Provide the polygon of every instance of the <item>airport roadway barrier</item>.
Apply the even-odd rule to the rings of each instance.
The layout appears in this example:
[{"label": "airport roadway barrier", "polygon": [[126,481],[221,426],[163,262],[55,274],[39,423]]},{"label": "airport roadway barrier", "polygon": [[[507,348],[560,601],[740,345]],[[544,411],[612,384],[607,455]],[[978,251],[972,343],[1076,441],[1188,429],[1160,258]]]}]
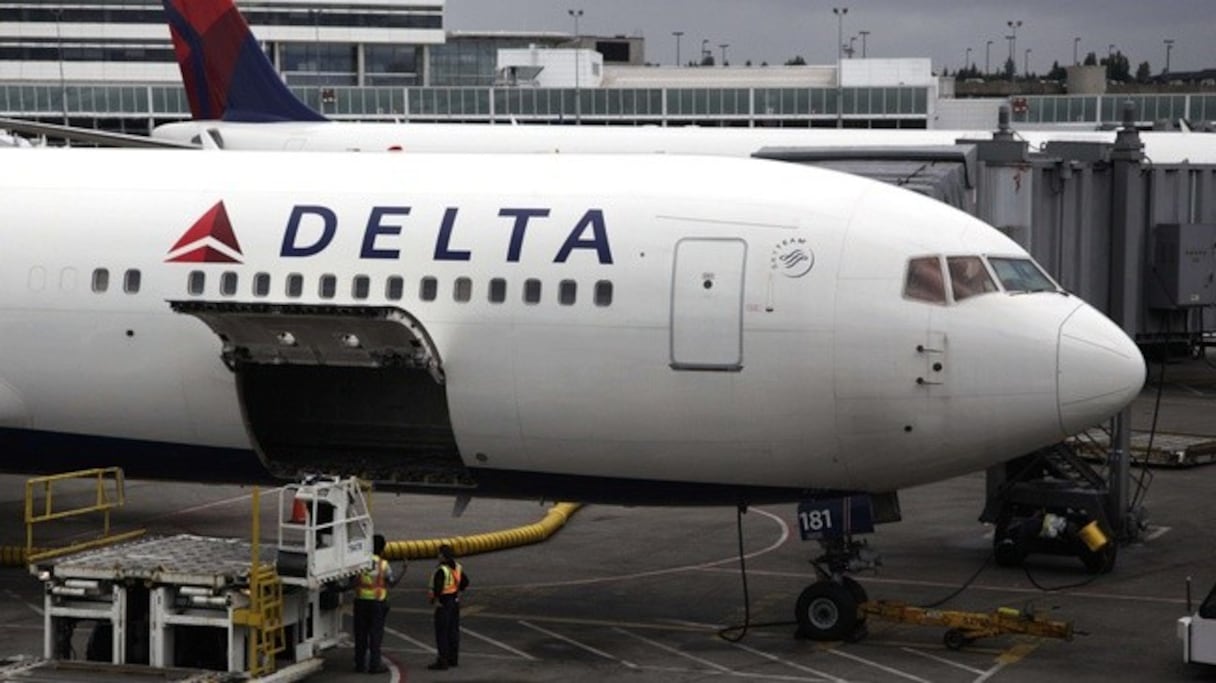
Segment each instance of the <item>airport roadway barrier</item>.
[{"label": "airport roadway barrier", "polygon": [[547,539],[563,527],[571,516],[582,506],[578,503],[558,503],[551,507],[543,519],[532,524],[505,530],[466,536],[420,540],[391,541],[386,544],[385,559],[394,560],[406,559],[411,560],[436,558],[440,545],[449,544],[458,556],[473,555],[538,543]]}]

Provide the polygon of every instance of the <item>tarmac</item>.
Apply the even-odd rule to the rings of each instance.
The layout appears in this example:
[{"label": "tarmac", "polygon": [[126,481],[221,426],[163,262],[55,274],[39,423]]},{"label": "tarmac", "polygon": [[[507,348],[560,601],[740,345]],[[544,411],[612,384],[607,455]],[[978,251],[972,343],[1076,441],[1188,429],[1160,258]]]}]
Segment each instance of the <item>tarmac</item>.
[{"label": "tarmac", "polygon": [[[805,681],[1005,681],[1216,680],[1216,669],[1183,665],[1174,622],[1186,613],[1186,580],[1192,576],[1196,604],[1216,582],[1214,554],[1216,467],[1210,466],[1154,470],[1145,499],[1149,526],[1137,540],[1121,545],[1113,573],[1093,577],[1072,557],[1031,556],[1022,568],[1000,568],[991,561],[992,528],[976,521],[984,502],[984,474],[978,473],[901,492],[902,523],[882,526],[868,541],[882,556],[882,567],[855,577],[872,597],[923,606],[949,598],[939,609],[987,612],[1005,606],[1072,623],[1078,634],[1070,641],[1009,635],[980,640],[957,652],[942,645],[943,628],[869,621],[869,636],[859,642],[814,642],[795,638],[794,601],[814,577],[809,561],[819,546],[798,539],[794,504],[751,508],[741,517],[747,584],[740,565],[735,509],[584,506],[559,533],[544,544],[462,558],[472,584],[463,602],[460,668],[436,672],[425,668],[436,656],[425,587],[434,562],[414,561],[393,594],[384,645],[390,672],[377,675],[355,674],[349,645],[327,651],[324,670],[308,680],[323,682],[372,681]],[[146,526],[150,533],[249,536],[251,488],[127,481],[127,506],[113,518],[116,529]],[[372,502],[378,530],[393,540],[479,533],[535,522],[545,513],[538,502],[474,499],[461,517],[453,517],[452,498],[376,493]],[[1201,359],[1166,366],[1150,365],[1150,382],[1132,409],[1133,428],[1147,430],[1157,403],[1159,431],[1216,436],[1216,369]],[[0,568],[0,657],[42,654],[42,585],[23,568]],[[21,516],[24,477],[0,477],[1,543],[23,543]],[[737,643],[722,637],[722,629],[747,622],[751,625]],[[270,523],[274,505],[264,505],[263,519]]]}]

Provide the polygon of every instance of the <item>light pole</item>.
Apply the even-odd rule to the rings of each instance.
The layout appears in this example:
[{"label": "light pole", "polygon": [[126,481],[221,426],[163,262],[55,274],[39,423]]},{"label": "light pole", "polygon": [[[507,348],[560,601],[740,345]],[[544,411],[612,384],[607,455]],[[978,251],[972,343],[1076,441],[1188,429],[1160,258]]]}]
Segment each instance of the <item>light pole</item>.
[{"label": "light pole", "polygon": [[990,55],[991,47],[995,41],[991,40],[987,40],[986,43],[985,66],[985,76],[992,72],[990,72]]},{"label": "light pole", "polygon": [[[1014,62],[1013,43],[1013,35],[1007,35],[1003,37],[1009,42],[1009,55],[1007,63],[1008,67],[1013,71],[1016,71],[1016,63]],[[1013,73],[1008,75],[1012,80]]]},{"label": "light pole", "polygon": [[[1010,56],[1009,58],[1012,63],[1016,50],[1016,32],[1018,27],[1022,26],[1023,22],[1022,20],[1011,20],[1006,23],[1011,28],[1010,45]],[[1016,64],[1014,68],[1016,69]]]},{"label": "light pole", "polygon": [[1164,39],[1164,43],[1166,47],[1166,59],[1163,74],[1168,74],[1170,70],[1170,59],[1172,48],[1175,42],[1175,39]]},{"label": "light pole", "polygon": [[965,58],[963,68],[965,71],[970,69],[970,63],[972,48],[967,46],[965,54]]},{"label": "light pole", "polygon": [[1028,78],[1030,73],[1028,66],[1028,61],[1032,50],[1026,47],[1024,57],[1024,65],[1023,74]]},{"label": "light pole", "polygon": [[1073,50],[1074,66],[1079,65],[1078,54],[1078,49],[1081,38],[1079,37],[1074,37],[1073,44]]},{"label": "light pole", "polygon": [[719,45],[720,50],[721,48],[722,62],[721,66],[727,66],[727,62],[726,51],[729,45],[724,43]]},{"label": "light pole", "polygon": [[685,31],[673,31],[672,34],[676,40],[676,44],[675,63],[676,67],[681,67],[680,50],[680,40]]},{"label": "light pole", "polygon": [[837,128],[843,128],[842,101],[842,80],[840,71],[842,58],[843,44],[843,20],[848,11],[847,7],[840,8],[834,7],[832,12],[836,15],[838,22],[838,36],[837,43],[838,51],[837,74],[836,104],[837,114]]},{"label": "light pole", "polygon": [[871,32],[867,30],[863,30],[858,32],[862,40],[862,59],[866,58],[867,54],[867,37]]},{"label": "light pole", "polygon": [[708,48],[709,41],[707,38],[703,38],[701,46],[701,62],[703,66],[707,58],[706,57],[710,55],[710,52]]},{"label": "light pole", "polygon": [[579,30],[579,20],[584,13],[583,9],[568,9],[568,14],[573,18],[574,24],[575,54],[575,81],[576,105],[575,109],[576,119],[576,125],[581,125],[581,92],[580,81]]}]

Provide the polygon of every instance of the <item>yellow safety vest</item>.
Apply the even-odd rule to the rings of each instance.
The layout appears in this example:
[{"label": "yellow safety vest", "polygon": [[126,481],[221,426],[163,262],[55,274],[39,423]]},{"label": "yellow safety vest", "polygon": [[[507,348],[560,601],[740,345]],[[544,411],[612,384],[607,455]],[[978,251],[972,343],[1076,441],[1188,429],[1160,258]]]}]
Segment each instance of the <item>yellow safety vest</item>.
[{"label": "yellow safety vest", "polygon": [[442,563],[440,565],[444,573],[444,583],[441,595],[449,595],[456,594],[459,590],[462,574],[462,567],[458,562],[454,569]]},{"label": "yellow safety vest", "polygon": [[378,556],[373,556],[374,566],[370,569],[363,571],[360,575],[355,598],[362,600],[368,600],[383,601],[387,599],[387,574],[389,569],[387,561],[382,559]]}]

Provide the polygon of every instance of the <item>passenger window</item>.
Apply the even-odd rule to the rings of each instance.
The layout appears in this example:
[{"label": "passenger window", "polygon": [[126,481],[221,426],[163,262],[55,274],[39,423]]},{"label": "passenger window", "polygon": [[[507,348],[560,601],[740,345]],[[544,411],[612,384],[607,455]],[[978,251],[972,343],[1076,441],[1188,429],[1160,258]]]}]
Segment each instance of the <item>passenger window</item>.
[{"label": "passenger window", "polygon": [[327,273],[320,278],[318,292],[320,297],[324,299],[331,299],[335,296],[336,290],[336,276]]},{"label": "passenger window", "polygon": [[568,306],[576,304],[577,285],[575,281],[571,280],[563,280],[559,285],[558,299],[560,304]]},{"label": "passenger window", "polygon": [[420,299],[424,301],[434,301],[437,297],[437,280],[433,277],[426,277],[421,280],[420,289]]},{"label": "passenger window", "polygon": [[201,271],[191,271],[188,277],[188,293],[193,296],[201,296],[205,290],[205,273]]},{"label": "passenger window", "polygon": [[613,295],[613,283],[610,281],[598,281],[595,286],[594,297],[595,306],[606,307],[612,305]]},{"label": "passenger window", "polygon": [[981,258],[977,256],[966,256],[964,257],[948,257],[947,262],[951,279],[951,286],[953,295],[956,302],[981,294],[999,291],[988,272]]},{"label": "passenger window", "polygon": [[141,271],[134,269],[128,269],[124,274],[124,292],[128,294],[135,294],[140,291],[141,283]]},{"label": "passenger window", "polygon": [[102,268],[98,268],[93,271],[92,282],[92,288],[95,293],[103,293],[108,290],[109,278],[109,274],[108,269]]},{"label": "passenger window", "polygon": [[454,297],[455,301],[463,303],[471,301],[472,287],[471,279],[466,277],[456,278],[454,292]]},{"label": "passenger window", "polygon": [[269,295],[271,283],[271,279],[268,273],[262,272],[255,274],[253,282],[253,292],[256,297],[265,297]]},{"label": "passenger window", "polygon": [[1030,259],[1021,259],[989,257],[989,261],[1002,285],[1007,292],[1024,292],[1057,291],[1057,285]]},{"label": "passenger window", "polygon": [[399,300],[403,298],[404,281],[402,277],[398,276],[390,276],[386,281],[385,293],[386,299],[394,301]]},{"label": "passenger window", "polygon": [[222,296],[235,296],[238,284],[238,276],[236,272],[228,271],[221,274],[220,292]]},{"label": "passenger window", "polygon": [[942,304],[946,303],[945,289],[940,259],[936,256],[913,259],[909,261],[904,290],[904,296],[911,299],[933,303]]},{"label": "passenger window", "polygon": [[506,292],[507,288],[505,279],[501,278],[495,278],[490,281],[489,288],[489,300],[491,303],[500,304],[506,300]]},{"label": "passenger window", "polygon": [[524,303],[533,305],[540,302],[542,294],[542,285],[540,280],[536,279],[527,279],[524,284]]},{"label": "passenger window", "polygon": [[368,299],[370,288],[370,280],[368,276],[362,275],[354,277],[352,284],[352,296],[356,299]]},{"label": "passenger window", "polygon": [[301,298],[303,290],[303,275],[296,273],[288,275],[286,283],[286,293],[289,298]]}]

